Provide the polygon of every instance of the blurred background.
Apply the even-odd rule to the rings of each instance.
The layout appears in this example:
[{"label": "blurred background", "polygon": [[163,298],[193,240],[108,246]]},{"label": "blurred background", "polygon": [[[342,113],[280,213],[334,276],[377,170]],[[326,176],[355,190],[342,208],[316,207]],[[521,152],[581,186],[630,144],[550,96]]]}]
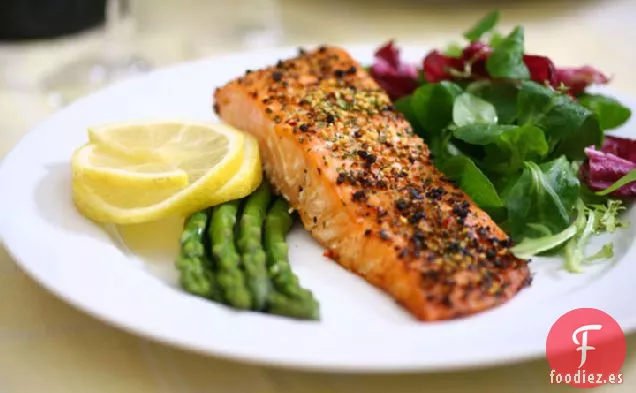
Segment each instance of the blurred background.
[{"label": "blurred background", "polygon": [[503,11],[502,29],[521,23],[526,27],[526,45],[529,51],[548,55],[562,66],[591,64],[614,76],[613,85],[619,91],[636,94],[636,77],[632,67],[636,58],[636,31],[631,27],[636,20],[636,1],[630,0],[0,0],[0,158],[31,127],[55,111],[77,98],[112,82],[179,62],[199,59],[233,51],[280,46],[365,43],[378,44],[394,37],[401,44],[415,43],[430,46],[440,46],[460,36],[461,32],[489,10],[499,8]]}]

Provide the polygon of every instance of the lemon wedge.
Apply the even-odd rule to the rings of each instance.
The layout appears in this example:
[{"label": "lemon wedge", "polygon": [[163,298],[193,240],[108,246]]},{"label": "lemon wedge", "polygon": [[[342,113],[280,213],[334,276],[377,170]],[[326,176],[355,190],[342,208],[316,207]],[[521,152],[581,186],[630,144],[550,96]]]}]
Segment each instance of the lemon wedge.
[{"label": "lemon wedge", "polygon": [[76,151],[71,159],[73,200],[80,213],[95,221],[119,224],[131,224],[158,220],[171,215],[186,215],[228,200],[244,197],[255,189],[262,180],[258,143],[252,138],[229,126],[221,123],[200,123],[173,121],[113,124],[91,128],[89,132],[89,143]]}]

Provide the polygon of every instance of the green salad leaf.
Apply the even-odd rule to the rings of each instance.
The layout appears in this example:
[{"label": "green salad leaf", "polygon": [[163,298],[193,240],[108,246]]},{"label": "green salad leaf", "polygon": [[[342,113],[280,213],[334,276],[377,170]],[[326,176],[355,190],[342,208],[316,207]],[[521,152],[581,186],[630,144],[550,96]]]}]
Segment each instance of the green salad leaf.
[{"label": "green salad leaf", "polygon": [[506,37],[501,34],[501,33],[496,31],[492,31],[488,42],[490,46],[494,48],[495,47]]},{"label": "green salad leaf", "polygon": [[580,129],[586,118],[591,115],[590,111],[574,102],[572,99],[563,94],[554,94],[552,97],[550,110],[542,116],[537,125],[545,131],[551,137],[555,139],[560,139],[570,135]]},{"label": "green salad leaf", "polygon": [[443,173],[456,182],[458,186],[472,198],[474,202],[488,212],[492,212],[498,208],[502,208],[504,204],[492,183],[475,164],[471,159],[463,155],[457,155],[441,162],[439,166]]},{"label": "green salad leaf", "polygon": [[520,124],[537,124],[541,119],[553,106],[553,98],[555,94],[554,90],[546,86],[538,84],[532,81],[523,81],[518,85],[517,106],[517,122]]},{"label": "green salad leaf", "polygon": [[518,25],[512,32],[498,43],[493,49],[492,53],[488,58],[486,62],[486,68],[490,76],[496,78],[529,79],[530,73],[523,60],[524,52],[524,28]]},{"label": "green salad leaf", "polygon": [[488,102],[495,107],[499,124],[514,124],[517,117],[517,88],[514,84],[504,81],[477,81],[469,85],[466,89],[466,91]]},{"label": "green salad leaf", "polygon": [[537,237],[559,233],[570,225],[570,214],[574,208],[580,192],[580,183],[570,164],[564,156],[557,159],[539,165],[533,162],[525,162],[523,172],[509,191],[505,203],[508,210],[508,220],[512,238],[518,240]]},{"label": "green salad leaf", "polygon": [[613,98],[599,94],[585,93],[577,97],[579,103],[593,112],[599,123],[600,127],[603,131],[617,128],[627,122],[631,116],[631,110]]},{"label": "green salad leaf", "polygon": [[531,125],[525,125],[521,126],[498,126],[501,127],[513,127],[500,134],[498,138],[485,147],[485,157],[482,161],[481,166],[490,173],[502,175],[509,175],[521,170],[524,166],[524,162],[542,162],[548,154],[549,147],[543,131],[538,127]]},{"label": "green salad leaf", "polygon": [[452,130],[453,136],[469,144],[482,146],[493,143],[500,138],[502,134],[516,128],[516,126],[508,125],[489,124],[481,123],[471,123],[451,129]]},{"label": "green salad leaf", "polygon": [[[572,273],[582,273],[582,265],[599,259],[607,259],[613,257],[613,245],[610,243],[604,245],[597,252],[590,256],[586,256],[585,253],[591,237],[602,232],[613,232],[617,225],[622,226],[627,225],[615,219],[622,205],[619,201],[611,201],[605,206],[592,205],[577,209],[578,213],[573,225],[578,229],[576,235],[569,239],[565,246],[563,251],[565,259],[565,269]],[[613,229],[607,226],[607,221],[602,219],[607,216],[611,216]],[[579,206],[583,205],[583,201],[579,200]]]},{"label": "green salad leaf", "polygon": [[587,206],[596,212],[595,231],[598,233],[603,232],[614,233],[617,229],[627,227],[627,223],[618,219],[620,212],[626,209],[621,200],[611,199],[607,199],[604,204],[591,204]]},{"label": "green salad leaf", "polygon": [[625,208],[620,200],[607,200],[605,205],[586,205],[583,200],[579,198],[576,203],[575,217],[571,224],[560,233],[532,238],[525,238],[510,250],[519,258],[527,259],[547,251],[553,250],[564,245],[560,250],[565,260],[564,266],[569,272],[576,273],[582,272],[583,265],[602,259],[609,259],[613,257],[614,253],[613,243],[604,244],[601,248],[591,255],[585,255],[592,236],[605,232],[610,233],[614,232],[617,228],[626,227],[627,223],[618,219],[618,214]]},{"label": "green salad leaf", "polygon": [[417,108],[413,104],[413,95],[409,95],[396,100],[394,103],[396,110],[400,112],[406,119],[412,127],[415,133],[423,137],[424,137],[424,131],[417,118],[416,113]]},{"label": "green salad leaf", "polygon": [[584,122],[591,114],[587,109],[577,104],[569,98],[562,94],[558,94],[553,97],[553,107],[542,117],[537,125],[546,132],[548,138],[557,141],[576,133],[581,129]]},{"label": "green salad leaf", "polygon": [[[565,243],[576,235],[579,229],[577,222],[574,222],[564,230],[556,234],[533,238],[524,238],[523,241],[515,245],[511,250],[515,255],[517,257],[523,259],[529,259],[536,255],[549,251],[558,247]],[[584,207],[581,201],[581,210]]]},{"label": "green salad leaf", "polygon": [[597,252],[592,255],[585,258],[583,262],[588,263],[593,262],[599,260],[611,259],[614,255],[614,248],[612,243],[605,243]]},{"label": "green salad leaf", "polygon": [[597,119],[592,115],[585,117],[585,120],[579,129],[567,136],[557,143],[552,155],[555,156],[565,155],[569,159],[573,161],[583,161],[586,157],[584,150],[585,148],[591,145],[599,147],[603,144],[604,134],[599,125]]},{"label": "green salad leaf", "polygon": [[461,57],[463,53],[463,49],[462,46],[457,43],[450,43],[443,52],[445,55],[457,58]]},{"label": "green salad leaf", "polygon": [[499,20],[500,16],[500,12],[497,8],[489,13],[481,19],[473,26],[470,29],[463,33],[464,38],[470,41],[476,41],[480,40],[483,35],[493,30],[497,24]]},{"label": "green salad leaf", "polygon": [[605,204],[610,197],[603,195],[598,195],[596,191],[592,190],[587,184],[583,183],[581,185],[581,192],[580,197],[586,205],[599,204]]},{"label": "green salad leaf", "polygon": [[531,81],[525,81],[520,84],[517,99],[517,124],[532,124],[542,129],[554,158],[565,154],[569,160],[580,160],[585,158],[583,149],[587,146],[594,145],[599,146],[603,139],[603,133],[591,111],[576,102],[566,95]]},{"label": "green salad leaf", "polygon": [[459,86],[451,82],[444,81],[437,84],[426,84],[419,87],[412,95],[410,99],[412,114],[423,129],[425,133],[428,137],[441,135],[442,131],[448,127],[452,120],[453,112],[453,105],[456,97],[463,91]]},{"label": "green salad leaf", "polygon": [[469,93],[464,92],[455,98],[452,110],[452,119],[455,124],[460,127],[475,124],[493,124],[497,123],[497,114],[494,106],[487,101],[481,99]]},{"label": "green salad leaf", "polygon": [[633,169],[629,172],[623,176],[605,190],[599,191],[595,194],[602,196],[607,195],[615,191],[628,184],[636,181],[636,169]]}]

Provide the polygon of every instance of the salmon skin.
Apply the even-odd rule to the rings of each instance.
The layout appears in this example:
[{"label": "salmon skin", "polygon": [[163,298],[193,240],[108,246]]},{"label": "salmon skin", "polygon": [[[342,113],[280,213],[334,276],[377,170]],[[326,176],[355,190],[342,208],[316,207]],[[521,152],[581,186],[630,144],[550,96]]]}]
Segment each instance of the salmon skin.
[{"label": "salmon skin", "polygon": [[262,70],[248,72],[214,91],[214,110],[225,122],[258,138],[267,178],[298,212],[306,230],[327,250],[326,254],[346,268],[387,293],[419,320],[441,320],[457,318],[486,310],[506,302],[532,281],[527,261],[515,258],[510,250],[511,240],[470,198],[433,166],[428,148],[422,139],[415,135],[409,123],[394,108],[388,96],[345,50],[333,47],[321,47],[310,52],[299,51],[297,56]]}]

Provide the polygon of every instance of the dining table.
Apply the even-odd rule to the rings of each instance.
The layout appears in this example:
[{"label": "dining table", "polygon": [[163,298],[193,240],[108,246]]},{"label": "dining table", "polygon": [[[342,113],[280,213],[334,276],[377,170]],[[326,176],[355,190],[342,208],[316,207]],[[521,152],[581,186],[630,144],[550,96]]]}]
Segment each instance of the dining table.
[{"label": "dining table", "polygon": [[[464,392],[564,392],[577,390],[568,384],[551,384],[549,363],[544,359],[465,370],[379,374],[330,373],[315,371],[300,371],[264,365],[248,364],[186,351],[117,329],[74,308],[40,287],[20,269],[0,242],[0,393],[56,392],[179,393],[217,392],[286,393],[333,392],[351,393]],[[524,26],[526,52],[545,55],[561,66],[592,65],[611,76],[611,88],[622,94],[636,96],[636,27],[636,0],[315,0],[271,0],[266,7],[276,7],[282,33],[273,46],[345,45],[362,44],[380,45],[390,39],[401,45],[417,44],[429,48],[437,48],[461,39],[461,35],[475,20],[496,7],[501,11],[501,31],[507,31],[517,25]],[[230,39],[221,39],[236,23],[236,1],[218,0],[138,0],[133,3],[136,31],[134,46],[157,68],[169,67],[177,62],[192,61],[246,49]],[[59,39],[0,43],[0,60],[11,68],[3,77],[13,82],[0,89],[0,161],[30,129],[59,109],[38,87],[38,80],[63,62],[99,47],[101,31],[97,28]],[[627,335],[627,358],[622,369],[623,384],[598,386],[597,392],[634,392],[636,388],[636,335]]]}]

